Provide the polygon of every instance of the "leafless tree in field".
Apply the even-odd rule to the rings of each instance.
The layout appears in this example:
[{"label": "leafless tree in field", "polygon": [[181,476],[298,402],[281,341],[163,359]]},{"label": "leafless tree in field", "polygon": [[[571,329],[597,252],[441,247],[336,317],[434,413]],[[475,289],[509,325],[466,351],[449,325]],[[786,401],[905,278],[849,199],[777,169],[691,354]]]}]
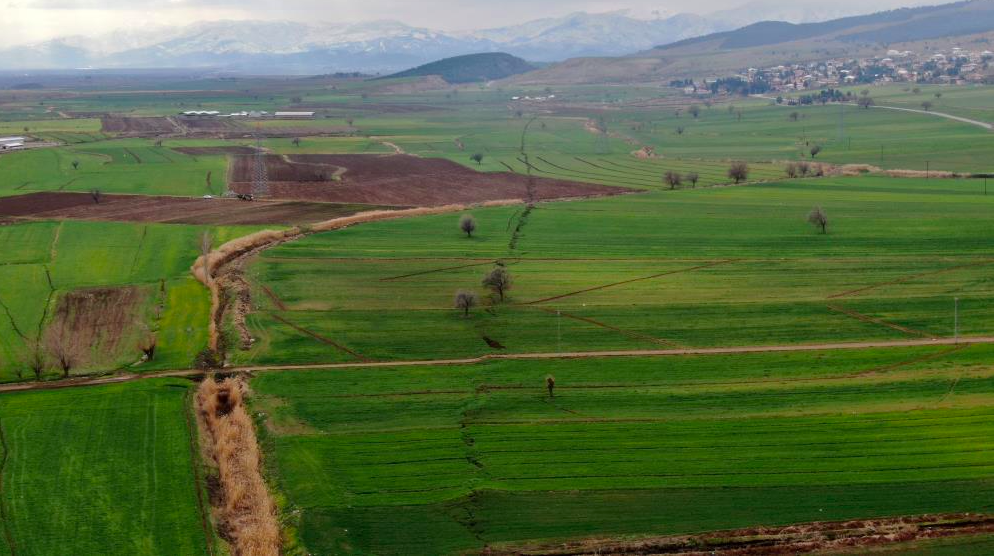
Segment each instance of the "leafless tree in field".
[{"label": "leafless tree in field", "polygon": [[476,305],[477,297],[475,293],[470,291],[463,291],[458,291],[455,297],[455,307],[460,310],[463,311],[464,317],[468,317],[470,309]]},{"label": "leafless tree in field", "polygon": [[737,161],[731,163],[728,173],[729,177],[735,180],[736,184],[740,183],[748,178],[749,169],[746,162]]},{"label": "leafless tree in field", "polygon": [[153,361],[157,345],[157,337],[153,332],[148,332],[139,340],[138,347],[143,354],[146,361]]},{"label": "leafless tree in field", "polygon": [[79,364],[83,351],[81,346],[77,344],[76,337],[62,324],[57,324],[46,331],[45,341],[45,345],[50,357],[58,366],[62,373],[63,378],[68,378],[72,369]]},{"label": "leafless tree in field", "polygon": [[510,274],[503,265],[498,265],[485,276],[481,284],[490,289],[499,296],[500,301],[504,302],[506,291],[512,287],[512,279]]},{"label": "leafless tree in field", "polygon": [[933,107],[933,103],[930,101],[925,101],[921,103],[922,108],[927,112],[928,111]]},{"label": "leafless tree in field", "polygon": [[664,176],[664,182],[668,185],[671,190],[675,189],[681,185],[682,179],[678,172],[671,171],[667,171]]},{"label": "leafless tree in field", "polygon": [[552,375],[546,376],[546,387],[549,393],[549,397],[552,398],[554,397],[555,379]]},{"label": "leafless tree in field", "polygon": [[822,147],[819,145],[813,145],[810,150],[811,158],[813,159],[822,151]]},{"label": "leafless tree in field", "polygon": [[484,155],[480,153],[475,153],[470,157],[472,161],[476,162],[479,165],[477,166],[481,165],[483,158],[484,160]]},{"label": "leafless tree in field", "polygon": [[788,117],[789,120],[795,122],[799,120],[800,115],[799,113],[795,111],[796,112],[791,112]]},{"label": "leafless tree in field", "polygon": [[690,172],[686,174],[685,179],[693,185],[691,186],[695,188],[699,180],[699,174],[696,172]]},{"label": "leafless tree in field", "polygon": [[295,137],[292,141],[293,146],[295,147],[299,147],[301,143],[301,141],[299,137]]},{"label": "leafless tree in field", "polygon": [[347,124],[349,127],[353,127],[354,121],[354,119],[350,117],[345,120]]},{"label": "leafless tree in field", "polygon": [[78,160],[73,160],[71,163],[74,170],[78,170],[79,164],[80,166],[80,161]]},{"label": "leafless tree in field", "polygon": [[683,126],[678,126],[675,130],[678,135],[682,135],[685,131],[685,127]]},{"label": "leafless tree in field", "polygon": [[934,97],[937,99],[941,99],[943,94],[942,92],[936,92],[935,94],[934,92]]},{"label": "leafless tree in field", "polygon": [[798,172],[802,177],[807,177],[810,171],[810,165],[806,162],[800,162],[797,164]]},{"label": "leafless tree in field", "polygon": [[820,229],[821,233],[823,234],[827,233],[827,228],[828,220],[827,215],[821,207],[816,207],[808,214],[808,222],[814,226]]},{"label": "leafless tree in field", "polygon": [[798,174],[798,169],[797,164],[793,163],[789,163],[785,168],[785,172],[788,178],[796,178]]},{"label": "leafless tree in field", "polygon": [[699,117],[701,109],[698,105],[692,105],[688,110],[689,112],[695,119]]},{"label": "leafless tree in field", "polygon": [[858,99],[857,104],[861,107],[865,109],[872,107],[875,103],[872,97],[867,96],[863,96]]},{"label": "leafless tree in field", "polygon": [[472,237],[472,233],[476,230],[477,226],[475,218],[471,215],[464,215],[460,218],[459,227],[462,232],[466,233],[467,237]]},{"label": "leafless tree in field", "polygon": [[95,204],[99,204],[101,200],[102,196],[102,192],[98,189],[92,189],[90,192],[91,197]]},{"label": "leafless tree in field", "polygon": [[30,343],[26,357],[26,363],[28,367],[34,375],[36,381],[41,381],[42,376],[47,367],[47,363],[41,343],[36,340]]}]

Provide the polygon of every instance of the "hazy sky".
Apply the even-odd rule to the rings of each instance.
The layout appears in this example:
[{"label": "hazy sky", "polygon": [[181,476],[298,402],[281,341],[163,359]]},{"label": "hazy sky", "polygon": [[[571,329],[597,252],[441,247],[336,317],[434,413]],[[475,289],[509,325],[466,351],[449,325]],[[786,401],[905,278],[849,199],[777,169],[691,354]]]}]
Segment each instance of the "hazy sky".
[{"label": "hazy sky", "polygon": [[[99,34],[119,28],[136,28],[153,23],[179,25],[205,20],[230,19],[282,19],[308,21],[351,22],[384,19],[396,19],[412,25],[448,30],[492,27],[518,23],[541,17],[562,15],[576,11],[600,12],[629,9],[644,17],[658,11],[664,15],[681,12],[709,13],[742,5],[749,0],[697,0],[692,3],[682,0],[353,0],[0,0],[0,46],[39,41],[59,36]],[[872,7],[881,9],[918,2],[914,0],[873,0]],[[824,5],[822,0],[791,0],[790,5]],[[856,0],[842,0],[846,3],[858,4]]]}]

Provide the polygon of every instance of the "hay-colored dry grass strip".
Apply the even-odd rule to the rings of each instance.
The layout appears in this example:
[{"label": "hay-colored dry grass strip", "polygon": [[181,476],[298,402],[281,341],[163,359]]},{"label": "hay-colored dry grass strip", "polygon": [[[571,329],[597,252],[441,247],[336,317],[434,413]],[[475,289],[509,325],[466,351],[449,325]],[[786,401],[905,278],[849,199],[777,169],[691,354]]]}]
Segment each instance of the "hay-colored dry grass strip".
[{"label": "hay-colored dry grass strip", "polygon": [[276,508],[261,473],[262,458],[257,442],[253,423],[243,404],[247,387],[242,381],[230,378],[218,383],[210,377],[201,383],[197,393],[197,412],[206,459],[217,468],[218,490],[211,499],[219,534],[229,542],[233,556],[276,556],[280,553],[281,535]]}]

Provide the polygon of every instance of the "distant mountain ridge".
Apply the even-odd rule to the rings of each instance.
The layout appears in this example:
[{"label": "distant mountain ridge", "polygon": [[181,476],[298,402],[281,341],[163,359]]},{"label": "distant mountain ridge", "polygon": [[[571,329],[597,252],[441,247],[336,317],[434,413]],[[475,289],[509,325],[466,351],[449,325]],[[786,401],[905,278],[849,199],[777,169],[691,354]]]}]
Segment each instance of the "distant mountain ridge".
[{"label": "distant mountain ridge", "polygon": [[811,62],[833,58],[862,57],[885,53],[891,45],[924,52],[930,40],[968,41],[989,44],[994,40],[994,0],[968,0],[944,5],[899,9],[814,23],[793,23],[778,21],[761,21],[740,28],[672,42],[636,54],[613,58],[579,58],[552,65],[522,77],[517,82],[521,84],[550,84],[640,82],[728,76],[749,67]]},{"label": "distant mountain ridge", "polygon": [[411,26],[395,21],[377,21],[354,24],[305,23],[286,21],[213,21],[181,27],[162,26],[121,30],[94,38],[66,37],[35,44],[0,50],[0,69],[153,68],[207,68],[246,73],[318,74],[348,71],[391,73],[449,57],[484,52],[504,52],[534,62],[553,62],[575,57],[621,56],[689,38],[737,28],[770,15],[786,14],[802,22],[822,15],[825,9],[790,8],[786,13],[783,3],[758,0],[740,9],[707,16],[680,14],[644,19],[621,12],[591,14],[579,12],[562,17],[539,19],[518,25],[462,32],[445,32]]},{"label": "distant mountain ridge", "polygon": [[454,57],[444,59],[391,75],[388,77],[396,78],[438,76],[451,84],[459,84],[502,79],[530,71],[536,68],[522,59],[505,53],[481,53]]}]

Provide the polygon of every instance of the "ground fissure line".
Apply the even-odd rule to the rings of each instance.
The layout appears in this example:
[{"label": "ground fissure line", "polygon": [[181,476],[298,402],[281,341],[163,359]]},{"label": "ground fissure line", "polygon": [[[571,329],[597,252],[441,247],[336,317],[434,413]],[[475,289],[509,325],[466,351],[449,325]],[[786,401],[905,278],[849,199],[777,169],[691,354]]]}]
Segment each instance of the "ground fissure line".
[{"label": "ground fissure line", "polygon": [[932,334],[893,323],[836,305],[830,304],[826,306],[831,311],[848,316],[862,322],[880,325],[908,335],[922,337],[932,337]]},{"label": "ground fissure line", "polygon": [[951,272],[968,268],[987,265],[994,263],[994,259],[984,259],[984,260],[958,265],[942,269],[924,272],[900,277],[890,281],[875,284],[840,293],[830,295],[827,299],[836,299],[858,295],[870,290],[891,285],[898,285],[918,278]]},{"label": "ground fissure line", "polygon": [[368,358],[335,341],[320,335],[306,328],[291,322],[279,315],[271,312],[270,316],[282,323],[325,344],[330,345],[352,356],[361,361],[369,361]]},{"label": "ground fissure line", "polygon": [[682,347],[675,343],[664,339],[619,328],[590,318],[572,314],[560,310],[544,307],[539,307],[539,309],[547,313],[557,315],[561,315],[573,320],[583,322],[617,332],[634,339],[647,341],[675,348]]},{"label": "ground fissure line", "polygon": [[543,299],[524,303],[521,305],[534,305],[544,303],[595,291],[642,281],[658,278],[669,275],[694,271],[735,262],[735,258],[726,260],[718,261],[683,269],[668,271],[649,276],[632,279],[593,287]]}]

